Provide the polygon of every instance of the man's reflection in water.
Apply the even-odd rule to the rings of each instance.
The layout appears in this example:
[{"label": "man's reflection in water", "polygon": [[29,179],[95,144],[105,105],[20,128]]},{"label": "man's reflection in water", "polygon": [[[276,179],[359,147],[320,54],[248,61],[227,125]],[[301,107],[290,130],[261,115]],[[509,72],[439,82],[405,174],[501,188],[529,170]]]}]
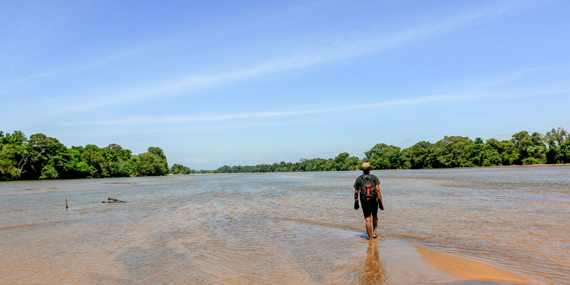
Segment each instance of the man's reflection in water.
[{"label": "man's reflection in water", "polygon": [[387,279],[387,272],[380,261],[378,249],[376,241],[369,243],[367,250],[367,257],[362,266],[362,275],[360,279],[360,284],[383,284]]}]

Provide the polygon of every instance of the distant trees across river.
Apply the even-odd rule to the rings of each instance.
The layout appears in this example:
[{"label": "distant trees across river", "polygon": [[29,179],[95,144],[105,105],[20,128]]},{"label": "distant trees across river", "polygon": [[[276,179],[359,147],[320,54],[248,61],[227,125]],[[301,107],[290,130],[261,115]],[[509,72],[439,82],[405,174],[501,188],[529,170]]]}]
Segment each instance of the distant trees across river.
[{"label": "distant trees across river", "polygon": [[419,142],[408,148],[402,149],[396,146],[382,143],[376,145],[364,153],[366,157],[362,160],[345,152],[333,158],[325,159],[320,158],[308,159],[301,159],[298,163],[283,162],[271,164],[261,164],[253,166],[223,166],[212,172],[219,173],[275,172],[316,171],[332,171],[357,170],[363,161],[369,162],[373,170],[390,169],[421,169],[486,166],[549,164],[570,163],[570,134],[562,128],[549,130],[545,135],[536,132],[529,134],[526,130],[514,134],[510,140],[504,140],[500,141],[494,138],[483,141],[480,137],[473,140],[467,137],[457,136],[446,136],[435,143],[424,141]]},{"label": "distant trees across river", "polygon": [[531,134],[525,131],[514,134],[510,140],[497,140],[493,138],[483,141],[480,137],[473,140],[467,137],[457,136],[446,136],[435,143],[421,141],[408,148],[402,149],[396,146],[380,143],[365,152],[365,158],[361,159],[344,152],[333,158],[326,159],[320,158],[302,159],[298,162],[284,162],[269,164],[260,164],[252,166],[231,166],[225,165],[215,170],[193,170],[186,166],[175,164],[169,169],[166,156],[160,147],[149,147],[147,152],[136,155],[116,144],[101,148],[93,145],[66,147],[56,139],[42,134],[35,134],[28,138],[20,131],[9,133],[0,132],[0,180],[74,178],[91,178],[164,175],[168,174],[217,173],[291,172],[308,171],[334,171],[357,170],[364,161],[369,162],[373,169],[410,169],[518,165],[570,163],[570,134],[562,128],[549,130],[545,135],[535,132]]}]

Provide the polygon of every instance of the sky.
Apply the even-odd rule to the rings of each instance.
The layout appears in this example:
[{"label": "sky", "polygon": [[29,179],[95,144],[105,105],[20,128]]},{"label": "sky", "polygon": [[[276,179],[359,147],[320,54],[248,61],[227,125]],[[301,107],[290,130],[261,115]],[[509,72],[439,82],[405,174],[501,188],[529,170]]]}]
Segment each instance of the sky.
[{"label": "sky", "polygon": [[435,142],[448,135],[505,139],[520,131],[545,133],[553,128],[570,126],[570,1],[346,1],[342,0],[326,1],[55,1],[0,1],[0,132],[23,131],[28,137],[38,132],[57,139],[68,147],[91,144],[103,147],[115,142],[137,154],[154,145],[163,149],[170,165],[177,163],[196,169],[215,169],[223,165],[251,165],[284,161],[295,162],[303,158],[331,158],[344,151],[360,157],[377,143],[384,143],[406,148],[420,141]]}]

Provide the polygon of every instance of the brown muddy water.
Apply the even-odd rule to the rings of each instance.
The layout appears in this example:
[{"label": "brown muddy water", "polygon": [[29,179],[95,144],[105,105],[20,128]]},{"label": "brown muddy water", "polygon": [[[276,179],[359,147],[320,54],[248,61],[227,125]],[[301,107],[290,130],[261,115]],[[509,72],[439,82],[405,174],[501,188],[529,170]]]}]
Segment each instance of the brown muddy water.
[{"label": "brown muddy water", "polygon": [[[374,172],[380,179],[386,210],[380,213],[379,233],[382,237],[372,242],[366,241],[362,212],[353,210],[353,183],[359,172],[197,175],[139,178],[5,182],[0,183],[0,284],[326,284],[474,284],[500,284],[481,281],[461,281],[421,261],[415,244],[500,267],[528,278],[537,284],[570,284],[570,166],[557,166],[390,171]],[[110,196],[128,203],[103,204]],[[65,210],[65,198],[69,203],[69,210]]]}]

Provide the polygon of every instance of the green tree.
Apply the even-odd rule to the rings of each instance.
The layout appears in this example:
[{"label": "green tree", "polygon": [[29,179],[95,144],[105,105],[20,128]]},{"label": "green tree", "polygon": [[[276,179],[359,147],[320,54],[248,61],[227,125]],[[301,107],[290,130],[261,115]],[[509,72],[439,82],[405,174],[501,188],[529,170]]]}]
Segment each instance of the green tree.
[{"label": "green tree", "polygon": [[478,159],[480,166],[498,166],[503,164],[503,160],[502,160],[500,152],[501,148],[501,142],[493,138],[488,140],[487,140],[485,145],[480,149]]},{"label": "green tree", "polygon": [[193,172],[189,167],[178,164],[174,164],[170,169],[170,173],[173,174],[189,174]]},{"label": "green tree", "polygon": [[105,160],[106,164],[106,171],[110,177],[120,177],[127,176],[135,174],[133,167],[132,154],[130,150],[122,148],[120,145],[115,144],[111,144],[106,147],[101,149],[100,150]]},{"label": "green tree", "polygon": [[477,137],[474,142],[474,143],[471,156],[472,156],[472,160],[473,164],[477,166],[481,166],[483,163],[483,150],[486,145],[484,141],[479,137]]},{"label": "green tree", "polygon": [[25,169],[30,159],[30,154],[26,136],[21,131],[15,131],[11,134],[9,133],[5,134],[0,131],[0,180],[14,180],[19,179],[26,170]]},{"label": "green tree", "polygon": [[76,147],[78,146],[74,146],[68,150],[69,158],[65,167],[65,172],[67,177],[72,178],[85,178],[90,176],[90,167],[86,160],[84,160],[83,153],[84,148],[82,146]]},{"label": "green tree", "polygon": [[55,168],[52,165],[48,164],[49,165],[45,165],[42,170],[39,179],[52,179],[59,178],[59,174]]},{"label": "green tree", "polygon": [[93,178],[97,178],[110,177],[110,175],[108,167],[108,163],[105,158],[101,149],[95,145],[86,145],[83,150],[82,155],[82,160],[86,162],[89,168],[89,174],[87,177]]},{"label": "green tree", "polygon": [[455,136],[445,136],[443,140],[438,141],[433,147],[434,153],[437,158],[439,168],[440,167],[470,167],[475,166],[472,161],[474,146],[474,142],[467,137]]},{"label": "green tree", "polygon": [[545,143],[547,144],[549,148],[554,148],[559,146],[563,144],[568,136],[569,135],[567,131],[563,128],[559,127],[558,129],[552,129],[551,131],[547,132],[544,138]]},{"label": "green tree", "polygon": [[399,163],[399,158],[400,148],[392,145],[388,145],[381,143],[382,144],[377,144],[371,149],[365,153],[366,159],[370,164],[372,169],[394,169],[398,167]]},{"label": "green tree", "polygon": [[546,154],[547,150],[544,144],[544,140],[542,135],[536,132],[531,135],[526,131],[522,131],[513,135],[511,140],[518,149],[520,154],[520,163],[525,164],[539,164],[546,163]]},{"label": "green tree", "polygon": [[348,158],[347,163],[348,167],[347,170],[358,170],[360,167],[362,163],[360,159],[359,158],[355,156],[352,156]]},{"label": "green tree", "polygon": [[562,146],[570,138],[570,134],[563,128],[559,127],[558,129],[553,129],[545,134],[544,141],[548,147],[547,154],[546,152],[547,159],[547,163],[562,163],[565,161],[564,154],[560,154],[561,151],[563,151]]},{"label": "green tree", "polygon": [[411,157],[412,154],[410,148],[406,148],[406,149],[401,150],[398,156],[398,164],[397,168],[402,169],[408,169],[412,168]]},{"label": "green tree", "polygon": [[323,166],[322,165],[322,170],[327,171],[331,171],[335,170],[335,164],[333,158],[326,160]]},{"label": "green tree", "polygon": [[350,164],[349,160],[350,154],[346,152],[342,152],[344,153],[341,153],[335,158],[334,169],[339,170],[347,170],[350,168]]},{"label": "green tree", "polygon": [[[29,139],[19,130],[11,134],[0,131],[0,180],[31,179],[51,179],[58,178],[115,177],[141,175],[162,175],[167,173],[168,169],[167,160],[163,150],[157,147],[151,147],[147,150],[149,155],[143,155],[143,160],[138,156],[133,156],[130,150],[122,148],[119,144],[111,144],[104,148],[100,148],[95,145],[90,145],[67,148],[58,140],[40,133],[32,135]],[[139,172],[139,164],[143,165],[142,172]]]},{"label": "green tree", "polygon": [[433,145],[432,143],[425,141],[421,141],[408,148],[409,152],[409,158],[410,168],[415,169],[430,168],[434,167],[435,158],[431,156],[431,152]]},{"label": "green tree", "polygon": [[157,155],[149,151],[138,155],[138,175],[143,176],[153,176],[166,175],[169,171],[168,167],[167,162],[163,157]]},{"label": "green tree", "polygon": [[[56,139],[40,133],[30,136],[28,143],[28,149],[30,153],[30,162],[28,165],[27,170],[23,178],[30,179],[39,179],[59,177],[59,173],[63,171],[67,162],[68,154],[67,148]],[[42,175],[43,168],[48,165],[51,167],[46,171],[46,175]]]},{"label": "green tree", "polygon": [[513,142],[509,140],[504,140],[497,143],[498,152],[500,153],[501,161],[503,165],[513,165],[517,163],[520,159],[520,152],[519,150]]},{"label": "green tree", "polygon": [[558,150],[556,153],[555,159],[556,163],[570,163],[570,140],[567,140],[561,144],[558,148]]}]

